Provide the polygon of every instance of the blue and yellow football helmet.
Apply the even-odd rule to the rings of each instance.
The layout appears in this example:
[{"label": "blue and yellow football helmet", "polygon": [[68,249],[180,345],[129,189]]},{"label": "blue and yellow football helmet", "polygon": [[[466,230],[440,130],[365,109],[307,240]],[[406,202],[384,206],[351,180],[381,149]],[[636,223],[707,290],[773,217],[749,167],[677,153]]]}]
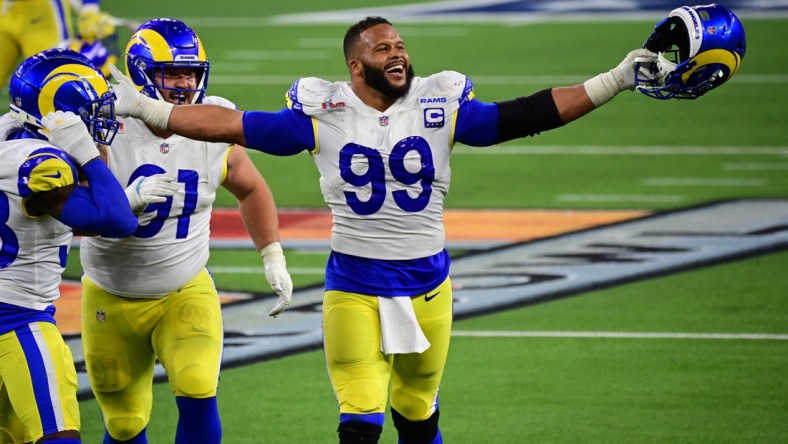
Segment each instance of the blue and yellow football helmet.
[{"label": "blue and yellow football helmet", "polygon": [[[210,65],[203,46],[197,34],[184,23],[176,19],[158,18],[143,23],[131,37],[125,51],[127,76],[136,84],[143,94],[155,99],[162,99],[159,89],[173,90],[180,96],[186,93],[194,93],[191,103],[199,103],[203,100],[207,86]],[[163,76],[165,69],[194,69],[197,77],[197,87],[193,89],[159,87],[154,82],[154,77]]]},{"label": "blue and yellow football helmet", "polygon": [[746,45],[744,28],[739,19],[730,9],[717,4],[683,6],[672,10],[667,18],[657,24],[654,31],[645,42],[644,47],[658,54],[655,79],[651,80],[640,76],[636,77],[637,89],[648,96],[659,99],[695,99],[727,82],[739,68],[745,55]]},{"label": "blue and yellow football helmet", "polygon": [[11,114],[23,123],[35,135],[38,129],[43,127],[40,119],[50,112],[60,110],[73,112],[81,117],[95,141],[107,145],[111,144],[120,124],[115,120],[114,103],[116,97],[105,77],[87,58],[76,52],[68,49],[55,48],[46,50],[27,59],[16,69],[10,81],[9,93]]}]

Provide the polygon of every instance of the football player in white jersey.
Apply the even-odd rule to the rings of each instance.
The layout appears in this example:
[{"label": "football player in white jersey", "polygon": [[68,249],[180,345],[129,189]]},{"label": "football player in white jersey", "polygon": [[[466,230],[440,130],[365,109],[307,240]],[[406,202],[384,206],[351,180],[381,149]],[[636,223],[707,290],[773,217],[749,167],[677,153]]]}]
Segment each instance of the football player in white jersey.
[{"label": "football player in white jersey", "polygon": [[[72,230],[110,237],[128,236],[136,229],[137,223],[122,188],[101,159],[96,143],[110,144],[119,125],[114,116],[114,95],[104,76],[84,56],[70,50],[50,49],[27,59],[13,74],[10,84],[11,112],[0,117],[0,443],[80,443],[80,415],[76,397],[77,381],[73,359],[56,326],[54,301],[60,296],[59,287],[72,239]],[[85,187],[79,183],[83,175],[90,185]]]},{"label": "football player in white jersey", "polygon": [[[211,143],[187,139],[134,118],[123,118],[113,146],[107,150],[107,164],[119,181],[135,191],[127,193],[133,210],[140,213],[140,227],[126,239],[95,238],[82,240],[80,256],[84,270],[82,326],[87,372],[106,425],[105,443],[145,443],[152,406],[152,380],[157,357],[165,369],[180,411],[175,443],[220,443],[221,431],[216,395],[222,352],[223,333],[219,297],[206,265],[209,255],[209,224],[216,191],[222,185],[237,198],[243,221],[264,261],[266,279],[280,298],[270,314],[275,317],[288,307],[293,287],[279,240],[278,219],[272,193],[243,148],[227,143]],[[204,96],[210,67],[202,44],[193,30],[179,20],[161,18],[144,22],[131,37],[125,51],[127,70],[137,89],[160,103],[206,103],[235,109],[234,105],[221,97]],[[157,196],[158,202],[148,205],[151,196]]]},{"label": "football player in white jersey", "polygon": [[340,416],[338,432],[341,443],[378,442],[388,398],[400,443],[442,443],[438,422],[438,390],[448,351],[452,318],[452,296],[442,214],[450,179],[449,156],[455,142],[473,146],[487,146],[559,127],[586,114],[612,99],[621,91],[634,89],[636,70],[649,77],[656,54],[644,49],[633,50],[619,66],[577,85],[543,90],[527,97],[487,104],[475,98],[471,81],[459,72],[447,71],[426,77],[415,77],[405,45],[395,28],[383,17],[369,17],[350,27],[344,38],[344,51],[351,81],[334,83],[316,78],[300,78],[287,93],[287,107],[277,112],[239,111],[209,105],[173,106],[140,96],[127,78],[118,85],[118,113],[139,116],[151,125],[196,139],[231,142],[276,155],[290,155],[308,150],[320,171],[320,188],[333,213],[332,250],[327,266],[323,315],[324,346],[330,378],[338,400]]}]

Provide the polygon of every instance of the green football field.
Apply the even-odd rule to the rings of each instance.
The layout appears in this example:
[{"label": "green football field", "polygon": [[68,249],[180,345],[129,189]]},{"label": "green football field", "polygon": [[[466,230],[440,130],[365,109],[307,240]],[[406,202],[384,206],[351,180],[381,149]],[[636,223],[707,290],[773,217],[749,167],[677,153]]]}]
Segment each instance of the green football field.
[{"label": "green football field", "polygon": [[[441,427],[446,443],[779,443],[788,438],[788,280],[784,275],[788,260],[784,245],[763,254],[587,292],[552,301],[458,320],[441,393]],[[457,146],[452,159],[452,187],[446,203],[451,209],[632,209],[666,211],[731,199],[788,199],[788,19],[743,18],[749,46],[742,67],[730,83],[695,101],[657,101],[636,93],[624,94],[589,116],[553,132],[484,149]],[[629,51],[643,44],[655,20],[571,20],[512,24],[484,22],[395,23],[406,42],[417,76],[449,69],[462,72],[473,80],[477,97],[485,101],[510,99],[553,86],[575,84],[616,65]],[[301,76],[347,79],[340,43],[346,27],[361,16],[341,24],[272,24],[265,19],[279,14],[362,7],[367,1],[211,2],[200,0],[184,5],[147,1],[105,3],[111,14],[139,21],[163,15],[184,19],[201,35],[211,61],[210,93],[231,99],[242,109],[278,110],[291,83]],[[336,443],[337,410],[320,349],[223,370],[218,396],[226,443]],[[284,158],[252,154],[282,208],[324,208],[314,165],[307,154]],[[153,418],[148,435],[151,442],[173,442],[177,412],[168,385],[156,384]],[[84,442],[100,442],[104,430],[96,402],[81,402]],[[221,250],[213,253],[210,265],[261,266],[254,251]],[[261,276],[214,274],[219,288],[260,292]],[[321,267],[328,252],[287,251],[288,265],[298,270]],[[642,336],[520,335],[516,332],[637,332]],[[296,288],[323,282],[319,273],[292,273]],[[388,420],[381,443],[396,443],[396,434]],[[66,277],[80,275],[74,253]],[[233,200],[223,191],[216,205],[234,206]]]}]

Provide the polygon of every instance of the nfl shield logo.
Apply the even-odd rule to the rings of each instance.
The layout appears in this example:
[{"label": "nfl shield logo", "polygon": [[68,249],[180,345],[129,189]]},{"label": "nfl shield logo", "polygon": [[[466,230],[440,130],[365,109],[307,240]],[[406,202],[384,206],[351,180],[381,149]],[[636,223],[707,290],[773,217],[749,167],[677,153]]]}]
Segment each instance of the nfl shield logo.
[{"label": "nfl shield logo", "polygon": [[379,125],[384,127],[388,125],[389,121],[388,120],[388,116],[383,116],[379,118]]},{"label": "nfl shield logo", "polygon": [[166,154],[169,152],[170,148],[169,144],[165,142],[164,142],[160,144],[160,153],[162,154]]},{"label": "nfl shield logo", "polygon": [[103,323],[106,319],[106,314],[104,310],[99,309],[96,313],[96,320],[101,323]]}]

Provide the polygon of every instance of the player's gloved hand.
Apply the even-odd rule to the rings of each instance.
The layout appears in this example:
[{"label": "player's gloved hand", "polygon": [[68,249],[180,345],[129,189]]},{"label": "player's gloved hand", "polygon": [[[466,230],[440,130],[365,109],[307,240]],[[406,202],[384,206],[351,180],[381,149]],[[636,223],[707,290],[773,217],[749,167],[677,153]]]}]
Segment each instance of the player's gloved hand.
[{"label": "player's gloved hand", "polygon": [[113,17],[107,13],[100,11],[99,6],[95,4],[88,4],[81,7],[77,17],[77,32],[82,40],[92,43],[97,40],[105,38],[111,35],[115,32],[115,25]]},{"label": "player's gloved hand", "polygon": [[636,74],[642,78],[653,81],[657,72],[656,64],[658,55],[644,48],[640,48],[629,52],[623,61],[613,70],[616,74],[619,91],[623,91],[624,89],[635,90],[636,84]]},{"label": "player's gloved hand", "polygon": [[597,107],[611,100],[620,92],[628,89],[634,91],[636,84],[636,73],[650,80],[654,79],[656,68],[657,54],[642,48],[629,52],[623,61],[617,66],[610,70],[584,82],[586,92],[593,103]]},{"label": "player's gloved hand", "polygon": [[166,129],[170,113],[174,105],[165,101],[152,99],[141,93],[133,82],[127,77],[121,73],[116,66],[110,64],[109,69],[113,82],[113,89],[116,95],[115,106],[115,111],[117,115],[128,116],[141,119],[152,126],[162,129]]},{"label": "player's gloved hand", "polygon": [[46,131],[38,130],[43,134],[47,136],[49,142],[65,151],[81,165],[83,165],[96,158],[100,155],[99,151],[85,124],[81,118],[72,112],[56,111],[49,113],[40,120]]},{"label": "player's gloved hand", "polygon": [[275,242],[265,247],[259,251],[264,263],[266,279],[271,287],[277,294],[279,298],[275,306],[270,310],[269,316],[276,317],[288,308],[291,303],[292,293],[292,280],[286,268],[286,262],[280,242]]},{"label": "player's gloved hand", "polygon": [[169,196],[173,196],[179,187],[174,176],[163,174],[157,174],[150,176],[141,176],[136,179],[125,189],[125,193],[133,213],[138,216],[150,203],[156,203],[165,202]]}]

